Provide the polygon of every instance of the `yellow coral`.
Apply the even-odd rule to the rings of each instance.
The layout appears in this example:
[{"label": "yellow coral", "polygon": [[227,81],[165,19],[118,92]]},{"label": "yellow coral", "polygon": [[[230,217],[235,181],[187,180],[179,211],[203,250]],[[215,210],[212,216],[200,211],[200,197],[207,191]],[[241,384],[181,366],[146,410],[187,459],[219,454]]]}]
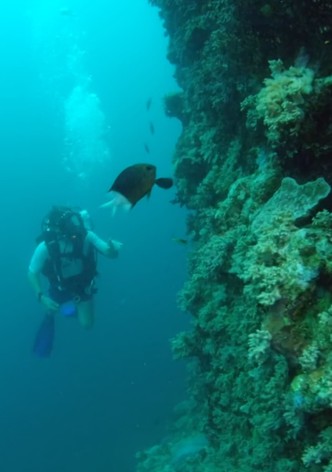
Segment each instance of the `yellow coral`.
[{"label": "yellow coral", "polygon": [[268,127],[267,138],[272,141],[279,140],[282,129],[287,125],[291,134],[297,134],[301,120],[303,120],[305,112],[305,95],[309,95],[313,89],[314,72],[311,68],[293,66],[285,70],[281,61],[270,61],[270,66],[272,78],[265,79],[263,88],[257,96],[256,103],[256,110],[260,118],[263,118],[264,124]]},{"label": "yellow coral", "polygon": [[301,123],[305,115],[307,101],[306,96],[310,95],[313,91],[313,86],[315,75],[314,70],[303,66],[292,66],[286,70],[281,60],[274,60],[269,62],[272,78],[268,78],[264,80],[264,85],[260,92],[255,96],[248,97],[242,104],[243,107],[255,107],[249,112],[248,117],[249,124],[255,126],[257,119],[262,119],[267,129],[267,137],[271,143],[280,141],[282,132],[287,129],[287,132],[294,135],[298,134]]}]

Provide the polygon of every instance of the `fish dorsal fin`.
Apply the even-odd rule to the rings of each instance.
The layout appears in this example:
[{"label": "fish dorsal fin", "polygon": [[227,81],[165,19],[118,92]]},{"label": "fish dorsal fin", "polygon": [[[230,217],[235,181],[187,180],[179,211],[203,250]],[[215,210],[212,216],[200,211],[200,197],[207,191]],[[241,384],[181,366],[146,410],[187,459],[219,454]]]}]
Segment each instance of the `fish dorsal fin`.
[{"label": "fish dorsal fin", "polygon": [[155,180],[155,184],[164,189],[168,189],[172,187],[173,185],[173,180],[170,178],[159,178]]}]

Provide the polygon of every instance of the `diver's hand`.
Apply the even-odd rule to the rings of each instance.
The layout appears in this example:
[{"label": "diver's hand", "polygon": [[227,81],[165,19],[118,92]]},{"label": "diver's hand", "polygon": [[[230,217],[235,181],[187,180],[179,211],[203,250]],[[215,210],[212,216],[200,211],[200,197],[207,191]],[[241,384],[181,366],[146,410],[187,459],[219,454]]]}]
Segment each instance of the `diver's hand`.
[{"label": "diver's hand", "polygon": [[115,240],[110,239],[109,241],[108,239],[108,247],[109,245],[108,255],[111,257],[117,257],[119,252],[123,245],[124,244],[120,242]]},{"label": "diver's hand", "polygon": [[40,299],[41,304],[48,310],[46,311],[57,311],[59,308],[59,304],[57,303],[52,299],[46,295],[42,295]]},{"label": "diver's hand", "polygon": [[115,240],[112,240],[110,241],[113,246],[114,250],[118,252],[120,251],[123,245],[123,243]]}]

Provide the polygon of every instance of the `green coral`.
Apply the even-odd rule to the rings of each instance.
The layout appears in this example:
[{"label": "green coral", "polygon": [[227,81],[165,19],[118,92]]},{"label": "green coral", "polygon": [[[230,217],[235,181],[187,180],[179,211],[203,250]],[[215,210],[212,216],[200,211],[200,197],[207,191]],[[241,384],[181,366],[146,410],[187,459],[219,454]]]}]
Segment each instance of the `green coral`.
[{"label": "green coral", "polygon": [[[332,86],[332,29],[330,20],[332,6],[329,0],[311,2],[289,0],[264,2],[253,0],[213,0],[188,2],[183,0],[150,0],[158,6],[169,36],[168,58],[175,64],[175,75],[182,94],[170,98],[168,113],[181,119],[183,128],[173,159],[177,188],[177,201],[189,209],[188,230],[192,241],[187,280],[179,296],[180,307],[193,316],[190,330],[171,339],[174,357],[188,359],[188,402],[175,419],[167,440],[140,455],[138,469],[145,472],[201,472],[270,470],[274,472],[304,472],[309,467],[318,472],[329,466],[330,457],[318,464],[303,463],[301,457],[307,448],[321,441],[319,434],[326,429],[331,410],[328,386],[331,351],[332,217],[328,183],[332,183]],[[196,461],[172,462],[172,447],[194,431],[206,435],[209,444]],[[273,57],[281,60],[269,62]]]},{"label": "green coral", "polygon": [[178,91],[173,93],[167,94],[164,98],[164,106],[165,114],[169,117],[175,117],[179,119],[180,121],[185,122],[185,117],[183,97],[183,93]]},{"label": "green coral", "polygon": [[302,457],[302,460],[305,466],[308,467],[315,465],[321,465],[323,466],[321,470],[325,472],[332,472],[332,427],[328,427],[321,432],[319,436],[319,442],[314,446],[310,446],[306,448]]},{"label": "green coral", "polygon": [[307,215],[309,211],[317,205],[320,199],[326,197],[330,190],[329,185],[322,179],[300,186],[293,179],[284,178],[280,187],[255,215],[253,219],[245,241],[238,244],[232,257],[233,263],[230,270],[246,283],[246,289],[255,295],[259,303],[266,306],[270,306],[283,299],[288,301],[292,301],[308,288],[312,282],[318,275],[322,262],[320,258],[312,256],[317,253],[315,242],[308,237],[308,229],[295,227],[294,221]]},{"label": "green coral", "polygon": [[332,373],[331,369],[325,366],[322,366],[308,373],[298,374],[293,380],[290,387],[291,392],[294,398],[294,402],[297,407],[303,411],[310,413],[315,413],[327,410],[332,407]]}]

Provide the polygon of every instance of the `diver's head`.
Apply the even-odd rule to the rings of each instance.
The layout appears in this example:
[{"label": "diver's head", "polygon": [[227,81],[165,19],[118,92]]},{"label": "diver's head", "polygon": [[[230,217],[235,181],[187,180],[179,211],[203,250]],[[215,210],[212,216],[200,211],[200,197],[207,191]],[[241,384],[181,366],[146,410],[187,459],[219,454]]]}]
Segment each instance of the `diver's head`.
[{"label": "diver's head", "polygon": [[81,235],[86,231],[85,229],[83,220],[79,212],[74,211],[69,207],[58,206],[53,208],[44,220],[42,226],[43,232],[44,234],[55,235],[58,237],[65,237],[74,238]]}]

